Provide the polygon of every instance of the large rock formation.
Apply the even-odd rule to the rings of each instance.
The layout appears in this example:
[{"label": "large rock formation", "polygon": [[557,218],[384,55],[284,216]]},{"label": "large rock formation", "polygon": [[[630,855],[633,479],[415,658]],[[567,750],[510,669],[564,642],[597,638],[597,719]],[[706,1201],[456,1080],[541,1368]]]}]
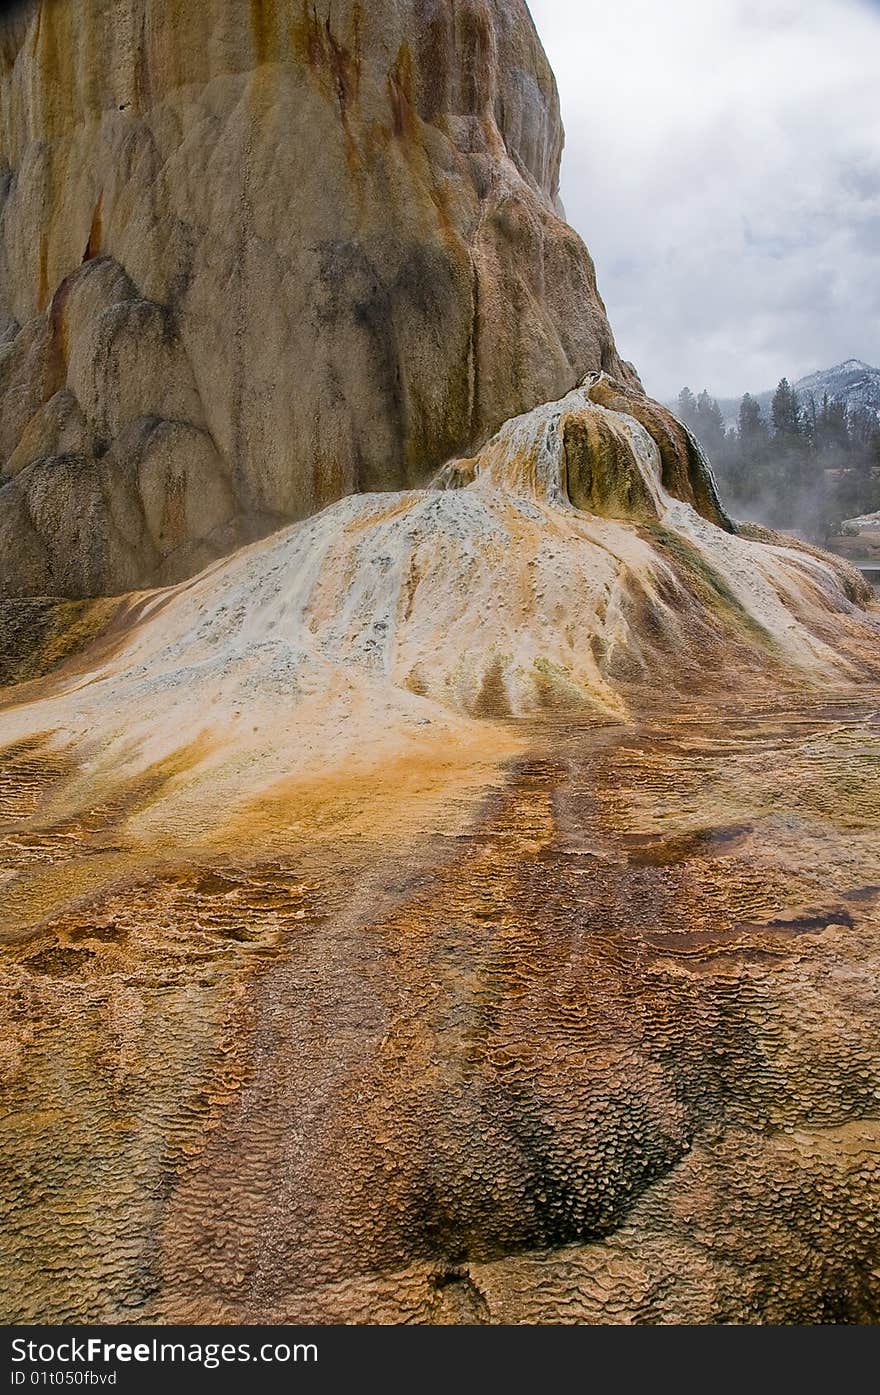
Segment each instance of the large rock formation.
[{"label": "large rock formation", "polygon": [[[54,732],[55,745],[88,764],[90,801],[106,776],[140,773],[159,760],[182,764],[191,774],[166,791],[159,810],[166,827],[181,799],[186,826],[212,785],[211,808],[224,809],[290,773],[334,768],[368,746],[378,749],[424,721],[448,732],[467,729],[465,718],[527,716],[549,708],[623,716],[663,684],[669,693],[729,684],[738,671],[823,685],[880,673],[874,654],[880,622],[862,608],[871,590],[847,563],[772,537],[762,541],[731,533],[707,500],[710,517],[667,487],[688,487],[688,455],[671,453],[676,421],[653,404],[645,416],[654,435],[631,414],[629,397],[599,373],[562,399],[507,422],[476,457],[449,462],[428,490],[351,496],[159,594],[97,603],[97,621],[76,617],[87,643],[100,625],[111,625],[109,647],[87,651],[80,665],[37,690],[19,689],[11,710],[0,715],[0,744],[12,745]],[[41,643],[50,666],[60,653],[56,626]],[[30,649],[20,677],[40,673]]]},{"label": "large rock formation", "polygon": [[849,565],[774,537],[729,532],[663,484],[687,485],[672,423],[601,405],[631,401],[602,377],[505,425],[477,456],[450,464],[430,490],[350,496],[168,589],[64,612],[90,647],[65,660],[58,624],[25,603],[50,675],[40,678],[33,648],[21,683],[0,698],[0,1101],[7,1120],[0,1201],[0,1311],[29,1321],[716,1322],[876,1322],[880,1165],[877,952],[880,915],[876,734],[879,618]]},{"label": "large rock formation", "polygon": [[[553,208],[561,136],[552,80],[521,0],[343,0],[322,4],[73,0],[29,7],[4,40],[2,269],[7,335],[0,363],[0,569],[0,708],[0,1102],[5,1120],[0,1205],[0,1317],[21,1322],[876,1322],[880,1169],[877,1036],[880,855],[876,769],[879,611],[848,563],[726,517],[699,446],[617,358],[584,248]],[[100,591],[176,577],[163,589],[89,600]],[[217,555],[283,519],[287,525],[219,560]]]},{"label": "large rock formation", "polygon": [[557,183],[563,136],[554,81],[523,0],[191,0],[38,0],[5,24],[0,51],[0,593],[85,596],[182,578],[240,542],[310,513],[349,492],[418,486],[445,458],[477,448],[504,420],[565,392],[592,368],[637,381],[617,355],[586,248],[560,216]]}]

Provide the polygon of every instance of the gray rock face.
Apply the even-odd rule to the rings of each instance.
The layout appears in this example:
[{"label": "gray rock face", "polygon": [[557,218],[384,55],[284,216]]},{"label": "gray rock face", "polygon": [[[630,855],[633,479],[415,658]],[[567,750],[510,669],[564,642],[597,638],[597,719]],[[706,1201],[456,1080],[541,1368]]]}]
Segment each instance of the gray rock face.
[{"label": "gray rock face", "polygon": [[0,46],[0,593],[93,595],[182,578],[242,542],[350,493],[421,485],[445,459],[476,450],[504,420],[567,391],[589,370],[602,369],[637,387],[635,375],[618,357],[586,247],[559,215],[557,180],[563,138],[555,83],[523,0],[318,0],[191,0],[40,0],[5,22]]}]

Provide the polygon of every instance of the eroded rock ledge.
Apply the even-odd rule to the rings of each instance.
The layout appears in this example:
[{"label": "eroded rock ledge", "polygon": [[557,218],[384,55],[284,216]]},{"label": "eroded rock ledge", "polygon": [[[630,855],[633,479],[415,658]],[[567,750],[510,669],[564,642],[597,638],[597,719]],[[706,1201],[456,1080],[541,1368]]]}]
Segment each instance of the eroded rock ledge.
[{"label": "eroded rock ledge", "polygon": [[572,387],[590,369],[638,383],[616,352],[587,249],[560,215],[557,192],[563,136],[554,81],[523,0],[339,0],[335,3],[131,0],[35,0],[3,28],[0,96],[0,594],[90,596],[176,581],[247,540],[353,492],[421,486],[446,458],[477,449],[505,420]]}]

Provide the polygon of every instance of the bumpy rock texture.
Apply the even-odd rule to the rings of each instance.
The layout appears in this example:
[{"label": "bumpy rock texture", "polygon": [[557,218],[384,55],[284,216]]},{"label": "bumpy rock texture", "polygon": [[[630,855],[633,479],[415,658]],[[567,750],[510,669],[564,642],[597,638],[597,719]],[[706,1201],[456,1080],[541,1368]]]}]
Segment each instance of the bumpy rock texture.
[{"label": "bumpy rock texture", "polygon": [[878,1320],[880,848],[876,773],[880,616],[848,565],[769,535],[733,534],[663,485],[688,486],[673,423],[614,410],[622,391],[601,377],[503,427],[479,454],[446,467],[431,490],[352,496],[168,590],[94,604],[72,618],[91,645],[65,657],[56,613],[17,603],[41,634],[0,707],[0,1087],[6,1115],[0,1209],[0,1302],[4,1316],[46,1321],[591,1322],[866,1322]]},{"label": "bumpy rock texture", "polygon": [[445,458],[477,448],[504,420],[568,390],[591,368],[637,382],[617,355],[586,248],[558,214],[557,181],[563,137],[555,83],[522,0],[191,0],[45,0],[27,5],[0,41],[0,594],[87,596],[180,579],[238,544],[353,492],[421,485]]},{"label": "bumpy rock texture", "polygon": [[[663,454],[679,426],[653,407],[647,417],[658,440],[632,415],[601,405],[603,400],[631,404],[603,375],[593,375],[564,398],[507,422],[476,457],[451,462],[428,490],[350,496],[162,593],[99,606],[105,648],[86,655],[88,682],[63,677],[36,701],[20,703],[0,721],[0,737],[11,743],[50,731],[88,760],[95,781],[160,760],[195,764],[227,800],[249,799],[286,773],[333,768],[362,749],[395,742],[423,720],[454,734],[476,717],[523,717],[551,708],[599,710],[621,717],[663,675],[670,692],[727,683],[732,672],[824,684],[880,673],[875,652],[880,626],[862,607],[872,592],[847,563],[779,541],[759,541],[725,530],[715,498],[704,500],[713,518],[668,491],[663,478],[688,489],[687,455]],[[23,660],[17,678],[37,677],[59,659],[56,622]],[[183,826],[198,815],[201,776],[166,791],[160,815],[168,827],[173,804],[184,800]],[[711,477],[694,468],[700,488],[711,488]]]}]

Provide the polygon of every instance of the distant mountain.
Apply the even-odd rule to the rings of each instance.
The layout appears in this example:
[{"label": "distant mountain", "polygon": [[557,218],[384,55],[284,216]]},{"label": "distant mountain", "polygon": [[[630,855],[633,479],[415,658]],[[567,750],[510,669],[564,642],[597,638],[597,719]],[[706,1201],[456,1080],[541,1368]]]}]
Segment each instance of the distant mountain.
[{"label": "distant mountain", "polygon": [[[829,369],[817,371],[795,382],[794,387],[802,403],[807,406],[811,395],[819,408],[826,392],[830,400],[843,400],[848,408],[863,407],[873,410],[880,420],[880,370],[858,359],[850,359]],[[719,406],[728,425],[736,424],[741,398],[731,399],[719,399]],[[775,388],[752,394],[759,403],[765,416],[769,415]]]}]

